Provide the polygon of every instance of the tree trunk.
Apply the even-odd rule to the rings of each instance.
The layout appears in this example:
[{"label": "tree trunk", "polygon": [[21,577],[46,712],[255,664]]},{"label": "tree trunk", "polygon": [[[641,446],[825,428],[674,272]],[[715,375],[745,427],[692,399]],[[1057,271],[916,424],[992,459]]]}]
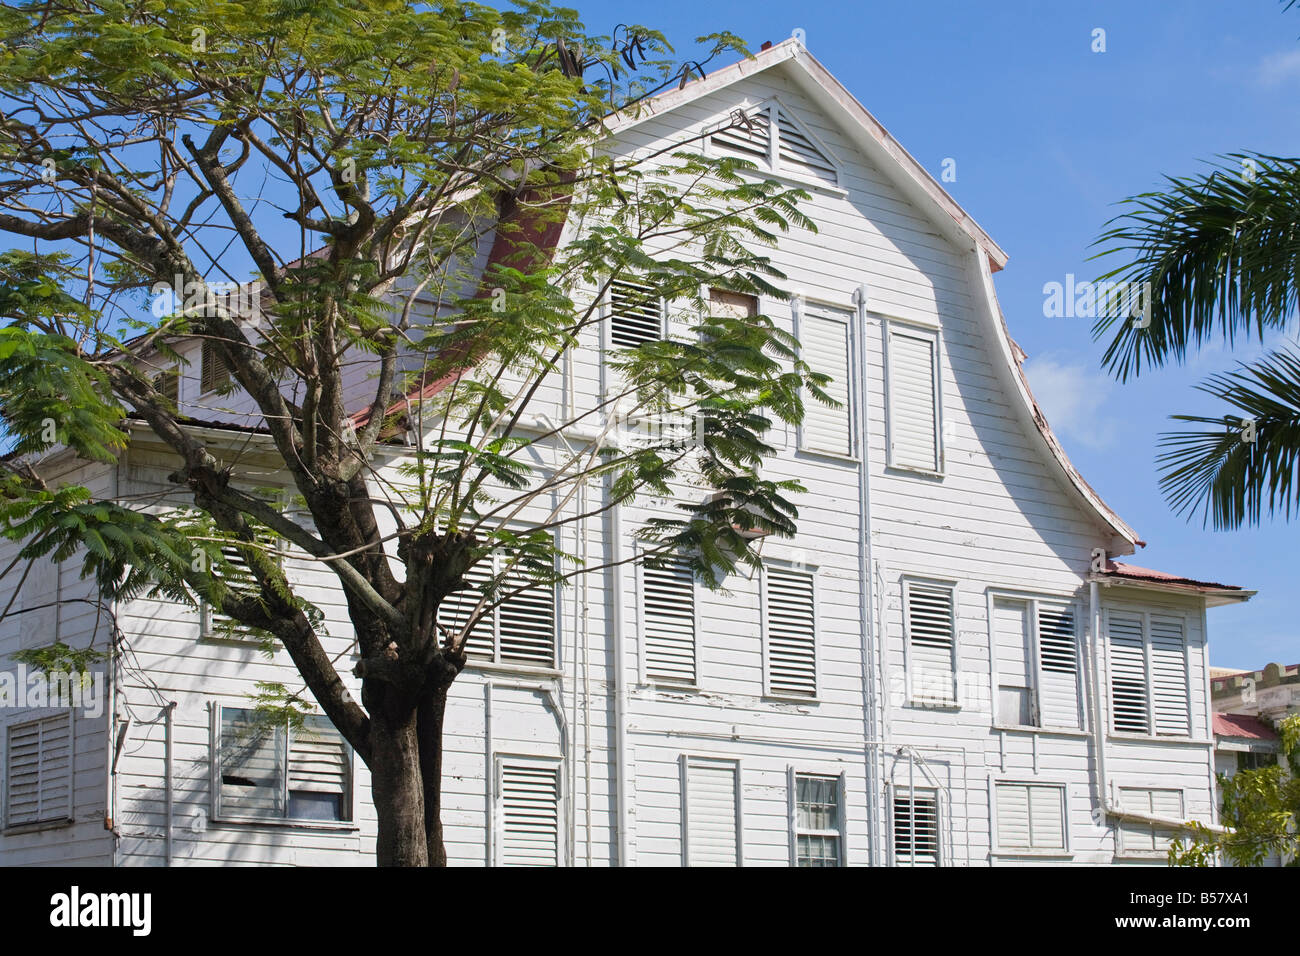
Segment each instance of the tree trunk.
[{"label": "tree trunk", "polygon": [[378,821],[377,862],[379,866],[425,867],[429,864],[424,797],[416,714],[413,710],[404,718],[394,722],[374,714],[371,720],[370,770],[372,781],[372,793]]},{"label": "tree trunk", "polygon": [[443,755],[443,726],[448,684],[434,689],[423,698],[418,713],[418,733],[420,769],[423,780],[423,798],[424,828],[429,866],[447,866],[441,819],[441,786]]}]

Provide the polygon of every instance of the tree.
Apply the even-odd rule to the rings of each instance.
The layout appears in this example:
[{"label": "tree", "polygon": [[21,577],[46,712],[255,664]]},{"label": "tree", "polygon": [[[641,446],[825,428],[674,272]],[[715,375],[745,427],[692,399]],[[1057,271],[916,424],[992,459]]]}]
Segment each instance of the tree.
[{"label": "tree", "polygon": [[[706,288],[782,297],[764,249],[785,229],[814,227],[796,208],[804,193],[739,173],[743,160],[705,158],[691,141],[652,156],[628,157],[602,148],[603,118],[703,72],[706,63],[676,64],[662,35],[637,26],[589,37],[573,12],[526,0],[507,12],[467,3],[378,0],[361,10],[338,0],[221,4],[188,0],[119,3],[25,3],[0,12],[0,228],[21,245],[0,258],[0,405],[13,447],[0,472],[3,533],[23,545],[12,567],[79,554],[105,603],[153,594],[194,605],[199,600],[284,646],[315,701],[371,770],[381,865],[445,864],[440,817],[442,729],[448,689],[466,663],[466,639],[479,619],[523,592],[602,570],[560,547],[579,489],[599,483],[604,490],[584,518],[652,494],[677,506],[639,532],[638,561],[683,555],[710,586],[739,564],[757,565],[749,531],[793,534],[797,484],[762,478],[772,420],[800,421],[804,394],[826,402],[825,378],[797,360],[797,343],[764,316],[710,315]],[[539,398],[606,313],[600,306],[614,281],[633,276],[634,297],[675,303],[695,334],[613,350],[616,387],[556,421],[538,415]],[[200,340],[231,371],[231,385],[213,407],[243,409],[276,458],[299,507],[282,510],[259,494],[258,478],[214,444],[170,394],[163,366]],[[122,454],[130,422],[141,422],[173,452],[186,508],[157,510],[46,479],[36,458],[56,447],[105,464]],[[277,558],[288,547],[332,573],[344,597],[360,657],[361,701],[353,700],[321,642],[324,620]],[[690,422],[689,428],[620,429],[629,416]],[[702,38],[714,58],[744,48],[726,34]],[[449,598],[470,609],[448,627],[438,611]],[[542,515],[522,531],[512,519],[546,501]],[[484,275],[468,265],[488,243],[494,252]],[[466,575],[499,553],[485,583]],[[365,382],[361,407],[348,407],[346,393]]]},{"label": "tree", "polygon": [[1227,832],[1215,831],[1201,824],[1192,823],[1193,829],[1186,844],[1179,840],[1170,846],[1169,859],[1172,865],[1195,866],[1213,865],[1219,855],[1233,866],[1259,866],[1274,854],[1292,866],[1300,865],[1300,715],[1290,715],[1279,724],[1282,759],[1278,764],[1239,771],[1233,776],[1217,775],[1222,795],[1222,823]]},{"label": "tree", "polygon": [[[1300,300],[1300,160],[1245,152],[1232,155],[1203,175],[1167,179],[1167,189],[1129,198],[1098,240],[1099,257],[1118,256],[1126,260],[1096,281],[1122,290],[1108,304],[1126,307],[1105,308],[1093,329],[1094,338],[1111,337],[1101,362],[1121,381],[1169,362],[1182,362],[1188,354],[1216,336],[1229,345],[1294,327]],[[1172,419],[1204,427],[1165,434],[1160,442],[1161,489],[1179,514],[1200,515],[1217,529],[1234,529],[1280,512],[1288,519],[1300,500],[1300,353],[1288,346],[1205,381],[1197,388],[1232,409],[1222,416],[1174,415]],[[1295,0],[1285,0],[1286,11],[1297,5]]]}]

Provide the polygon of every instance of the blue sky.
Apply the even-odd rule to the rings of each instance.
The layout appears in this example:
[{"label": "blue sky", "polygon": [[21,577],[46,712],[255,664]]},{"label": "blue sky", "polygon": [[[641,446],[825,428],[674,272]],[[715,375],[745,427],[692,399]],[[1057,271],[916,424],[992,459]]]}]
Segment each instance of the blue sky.
[{"label": "blue sky", "polygon": [[[1285,156],[1300,155],[1300,10],[1285,11],[1276,0],[1145,2],[1059,2],[936,0],[921,4],[819,2],[800,5],[664,0],[651,5],[591,0],[578,6],[589,29],[604,33],[619,22],[640,20],[664,31],[684,55],[694,36],[727,28],[756,48],[803,29],[807,46],[937,178],[946,158],[956,160],[957,181],[944,185],[1011,256],[995,282],[1014,338],[1027,350],[1030,382],[1070,455],[1088,480],[1150,544],[1128,559],[1137,564],[1259,590],[1249,604],[1210,611],[1212,663],[1243,668],[1300,661],[1300,628],[1291,605],[1298,527],[1275,520],[1259,528],[1217,534],[1170,512],[1158,489],[1153,446],[1173,413],[1222,412],[1192,387],[1206,376],[1258,351],[1209,349],[1184,366],[1144,374],[1140,382],[1121,385],[1103,376],[1087,318],[1044,318],[1044,283],[1099,274],[1089,248],[1120,199],[1159,185],[1161,176],[1193,174],[1216,156],[1245,149]],[[1105,29],[1106,52],[1093,53],[1093,30]]]}]

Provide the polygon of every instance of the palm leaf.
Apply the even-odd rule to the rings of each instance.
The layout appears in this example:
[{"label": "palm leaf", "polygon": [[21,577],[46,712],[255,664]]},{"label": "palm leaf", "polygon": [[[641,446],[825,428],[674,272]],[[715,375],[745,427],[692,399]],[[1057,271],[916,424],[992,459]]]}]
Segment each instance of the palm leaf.
[{"label": "palm leaf", "polygon": [[1245,523],[1258,524],[1263,514],[1291,516],[1293,509],[1300,510],[1300,378],[1300,354],[1288,350],[1270,353],[1253,365],[1242,363],[1238,370],[1213,376],[1197,387],[1241,413],[1217,418],[1186,415],[1172,416],[1175,420],[1209,426],[1199,430],[1168,433],[1162,437],[1157,462],[1161,469],[1160,486],[1174,511],[1191,516],[1200,510],[1204,522],[1219,530],[1238,528]]},{"label": "palm leaf", "polygon": [[1117,309],[1100,316],[1092,329],[1095,340],[1112,334],[1102,362],[1121,382],[1140,372],[1143,363],[1158,367],[1171,360],[1182,362],[1188,351],[1219,334],[1228,345],[1241,336],[1261,338],[1267,329],[1284,327],[1294,318],[1300,298],[1300,160],[1244,153],[1224,157],[1230,161],[1204,176],[1168,179],[1168,189],[1132,197],[1095,244],[1103,249],[1094,258],[1121,256],[1129,261],[1098,278],[1097,283],[1116,283],[1125,290],[1149,290],[1149,321],[1144,328]]}]

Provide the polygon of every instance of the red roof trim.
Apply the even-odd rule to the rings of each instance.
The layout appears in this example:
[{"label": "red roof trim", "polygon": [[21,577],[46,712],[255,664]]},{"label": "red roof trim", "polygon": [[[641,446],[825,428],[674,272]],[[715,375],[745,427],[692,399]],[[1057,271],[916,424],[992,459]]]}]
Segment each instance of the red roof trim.
[{"label": "red roof trim", "polygon": [[1253,716],[1245,715],[1214,713],[1213,718],[1213,732],[1216,737],[1230,737],[1265,740],[1278,740],[1278,733],[1265,722]]},{"label": "red roof trim", "polygon": [[1199,580],[1124,563],[1107,560],[1106,574],[1113,577],[1179,586],[1237,591],[1244,590],[1239,586],[1230,585]]}]

